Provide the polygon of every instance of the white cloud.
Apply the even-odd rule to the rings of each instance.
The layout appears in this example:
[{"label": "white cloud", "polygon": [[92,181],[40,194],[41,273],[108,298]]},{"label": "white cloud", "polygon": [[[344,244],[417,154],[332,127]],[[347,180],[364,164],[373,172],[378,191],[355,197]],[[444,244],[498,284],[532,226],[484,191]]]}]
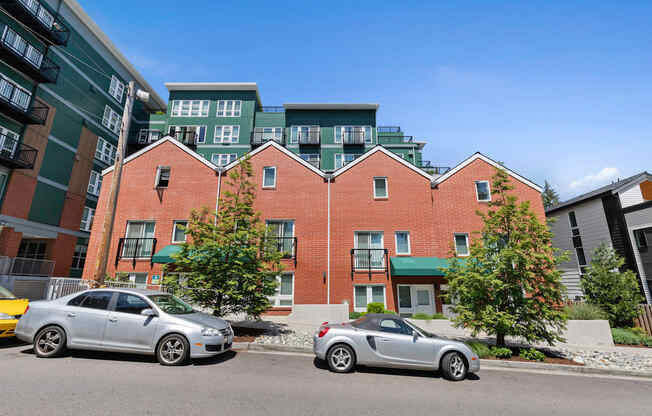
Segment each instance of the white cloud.
[{"label": "white cloud", "polygon": [[569,186],[569,188],[575,190],[581,188],[597,187],[598,186],[604,185],[609,181],[615,179],[619,174],[618,168],[610,167],[606,167],[596,174],[586,176],[580,179],[572,181]]}]

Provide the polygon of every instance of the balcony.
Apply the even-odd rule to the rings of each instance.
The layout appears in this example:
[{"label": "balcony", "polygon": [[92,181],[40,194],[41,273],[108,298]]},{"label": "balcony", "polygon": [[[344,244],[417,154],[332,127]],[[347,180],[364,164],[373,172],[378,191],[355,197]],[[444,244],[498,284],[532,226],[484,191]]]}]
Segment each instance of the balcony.
[{"label": "balcony", "polygon": [[401,131],[400,126],[380,126],[378,127],[377,128],[377,132],[380,133],[400,133]]},{"label": "balcony", "polygon": [[440,175],[440,176],[446,173],[452,169],[450,167],[434,166],[432,165],[430,161],[422,160],[421,163],[417,164],[417,166],[432,175]]},{"label": "balcony", "polygon": [[263,106],[259,108],[261,112],[265,112],[278,113],[285,112],[285,108],[282,106]]},{"label": "balcony", "polygon": [[15,68],[26,74],[39,83],[56,83],[61,68],[39,50],[27,42],[7,26],[0,40],[0,58]]},{"label": "balcony", "polygon": [[175,132],[170,132],[170,136],[171,136],[178,141],[187,146],[197,146],[198,133],[195,131],[177,131]]},{"label": "balcony", "polygon": [[301,131],[297,132],[297,140],[299,145],[320,145],[320,130],[312,130],[308,132],[303,132]]},{"label": "balcony", "polygon": [[49,109],[43,104],[38,104],[36,100],[32,98],[31,94],[22,88],[4,78],[0,78],[0,112],[17,121],[24,124],[39,124],[44,125],[46,121]]},{"label": "balcony", "polygon": [[342,137],[342,144],[346,146],[348,145],[359,146],[365,144],[365,136],[364,131],[353,131],[349,132],[343,132]]},{"label": "balcony", "polygon": [[12,257],[0,256],[0,275],[38,276],[52,276],[54,269],[55,261],[51,260],[26,258],[17,257],[13,258]]},{"label": "balcony", "polygon": [[274,141],[282,145],[283,145],[285,141],[284,128],[255,128],[253,132],[252,132],[250,144],[253,146],[258,146],[264,144],[269,141]]},{"label": "balcony", "polygon": [[320,169],[320,155],[318,154],[299,154],[300,158],[309,163],[313,166],[318,169]]},{"label": "balcony", "polygon": [[270,236],[266,237],[271,244],[276,247],[278,252],[282,253],[282,258],[287,259],[293,259],[296,267],[297,258],[296,254],[297,246],[297,237],[275,237]]},{"label": "balcony", "polygon": [[390,144],[396,144],[413,143],[414,141],[413,136],[395,135],[378,135],[378,143],[383,145]]},{"label": "balcony", "polygon": [[37,149],[20,142],[14,138],[0,133],[0,165],[15,169],[31,169],[34,167],[38,151]]},{"label": "balcony", "polygon": [[353,279],[355,272],[367,272],[370,280],[372,273],[382,272],[386,274],[389,279],[388,264],[388,250],[384,248],[358,248],[354,249],[351,249],[351,278]]},{"label": "balcony", "polygon": [[49,11],[37,0],[0,0],[0,5],[5,9],[16,19],[55,45],[66,45],[70,36],[70,32],[59,16],[53,14]]},{"label": "balcony", "polygon": [[120,238],[116,255],[115,266],[117,266],[120,260],[132,260],[134,268],[137,260],[142,260],[147,259],[151,260],[156,248],[157,238]]}]

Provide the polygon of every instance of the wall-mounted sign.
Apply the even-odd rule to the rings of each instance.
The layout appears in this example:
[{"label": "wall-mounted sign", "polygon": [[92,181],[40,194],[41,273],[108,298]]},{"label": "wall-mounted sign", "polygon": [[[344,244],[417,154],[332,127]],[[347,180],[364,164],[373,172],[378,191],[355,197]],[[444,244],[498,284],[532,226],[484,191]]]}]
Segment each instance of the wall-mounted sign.
[{"label": "wall-mounted sign", "polygon": [[151,284],[160,284],[161,279],[160,275],[152,275]]}]

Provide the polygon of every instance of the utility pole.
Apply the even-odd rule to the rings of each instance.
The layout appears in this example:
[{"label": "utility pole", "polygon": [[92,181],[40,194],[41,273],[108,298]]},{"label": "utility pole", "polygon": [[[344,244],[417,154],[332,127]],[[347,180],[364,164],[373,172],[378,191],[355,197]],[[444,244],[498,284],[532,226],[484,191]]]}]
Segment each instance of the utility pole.
[{"label": "utility pole", "polygon": [[139,90],[136,93],[135,82],[131,80],[128,85],[127,97],[121,122],[121,128],[117,148],[117,154],[107,203],[102,231],[102,235],[98,252],[95,271],[93,278],[95,282],[98,286],[103,284],[106,274],[110,244],[111,240],[115,217],[115,213],[119,191],[125,153],[127,139],[129,132],[134,100],[137,94],[140,100],[147,101],[149,97],[149,93]]}]

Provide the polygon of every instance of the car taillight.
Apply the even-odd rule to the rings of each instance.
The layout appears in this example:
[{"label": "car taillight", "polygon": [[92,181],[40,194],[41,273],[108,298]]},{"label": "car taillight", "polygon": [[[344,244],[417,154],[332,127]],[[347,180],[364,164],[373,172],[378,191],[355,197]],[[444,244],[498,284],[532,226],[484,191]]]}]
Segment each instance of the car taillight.
[{"label": "car taillight", "polygon": [[326,326],[328,323],[328,321],[326,321],[322,323],[321,326]]},{"label": "car taillight", "polygon": [[23,315],[26,314],[29,309],[29,303],[26,307],[25,311],[24,311]]},{"label": "car taillight", "polygon": [[329,330],[331,328],[327,327],[323,327],[319,329],[321,330],[320,331],[318,335],[319,338],[323,337]]}]

